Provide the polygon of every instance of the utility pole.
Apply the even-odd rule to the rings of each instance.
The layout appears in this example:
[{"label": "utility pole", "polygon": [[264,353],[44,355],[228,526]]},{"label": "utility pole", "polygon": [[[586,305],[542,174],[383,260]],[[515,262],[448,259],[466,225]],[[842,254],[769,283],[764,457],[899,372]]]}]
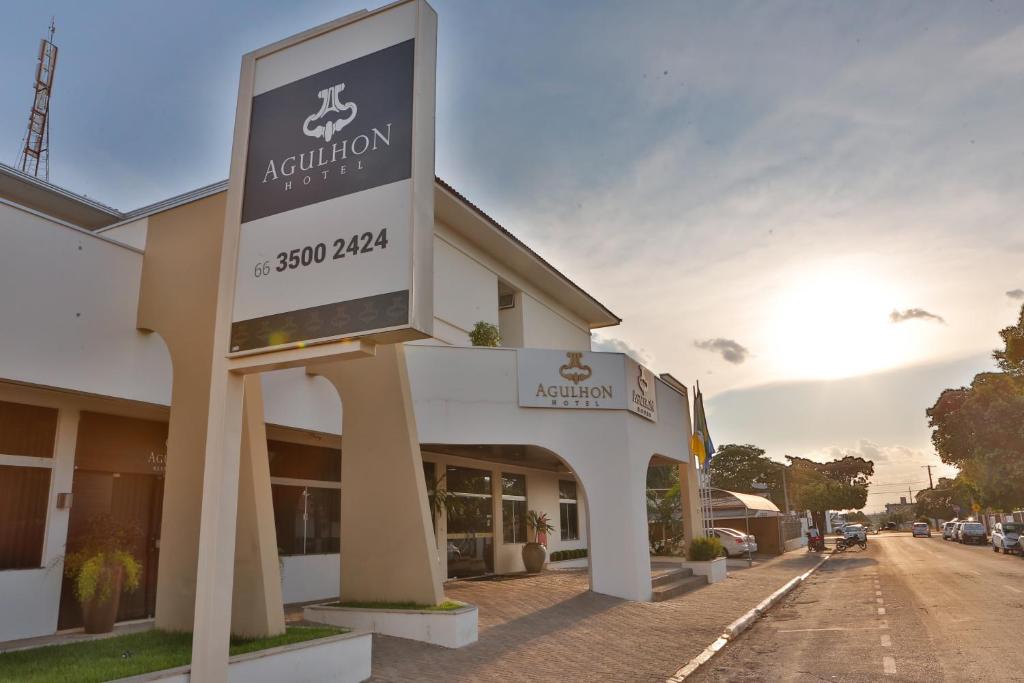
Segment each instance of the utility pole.
[{"label": "utility pole", "polygon": [[786,477],[786,467],[783,463],[782,468],[782,481],[784,497],[784,504],[787,517],[790,512],[790,506],[789,502],[788,489]]},{"label": "utility pole", "polygon": [[926,465],[922,467],[928,470],[929,482],[929,489],[934,489],[932,478],[932,469],[933,465]]}]

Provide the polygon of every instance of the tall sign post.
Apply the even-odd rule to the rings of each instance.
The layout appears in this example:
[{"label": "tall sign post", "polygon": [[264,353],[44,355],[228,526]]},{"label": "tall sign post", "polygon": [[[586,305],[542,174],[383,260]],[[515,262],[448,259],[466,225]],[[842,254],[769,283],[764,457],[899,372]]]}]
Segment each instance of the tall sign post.
[{"label": "tall sign post", "polygon": [[225,682],[227,673],[242,417],[242,378],[245,374],[374,355],[375,345],[431,337],[433,315],[432,250],[433,228],[435,79],[437,14],[424,0],[403,0],[371,12],[358,12],[249,53],[242,60],[222,247],[203,488],[191,680]]}]

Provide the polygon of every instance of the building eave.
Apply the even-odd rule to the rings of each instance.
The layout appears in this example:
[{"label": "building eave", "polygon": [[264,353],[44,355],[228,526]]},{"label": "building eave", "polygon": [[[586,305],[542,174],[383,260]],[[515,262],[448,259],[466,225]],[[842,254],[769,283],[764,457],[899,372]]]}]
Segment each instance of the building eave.
[{"label": "building eave", "polygon": [[117,210],[88,198],[74,193],[1,163],[0,164],[0,197],[71,224],[89,230],[95,230],[120,221],[125,217]]}]

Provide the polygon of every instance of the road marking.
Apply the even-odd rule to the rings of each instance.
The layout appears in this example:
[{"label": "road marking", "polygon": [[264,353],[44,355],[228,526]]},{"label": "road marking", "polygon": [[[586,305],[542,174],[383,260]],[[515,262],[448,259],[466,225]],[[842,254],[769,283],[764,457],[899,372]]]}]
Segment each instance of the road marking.
[{"label": "road marking", "polygon": [[882,647],[891,647],[892,645],[891,637],[887,634],[882,634],[880,638],[880,642]]},{"label": "road marking", "polygon": [[777,629],[777,633],[794,633],[817,632],[829,632],[869,630],[879,630],[889,628],[883,621],[883,625],[878,626],[858,627],[832,627],[810,628],[799,629],[781,630]]},{"label": "road marking", "polygon": [[875,593],[876,597],[881,597],[882,593],[881,590],[876,590]]},{"label": "road marking", "polygon": [[896,667],[895,660],[892,656],[887,656],[882,658],[883,668],[884,674],[888,675],[892,675],[896,674]]},{"label": "road marking", "polygon": [[885,615],[886,613],[886,611],[884,607],[879,607],[877,610],[878,615]]},{"label": "road marking", "polygon": [[879,597],[880,598],[876,598],[876,602],[880,605],[884,604],[884,602],[883,598]]},{"label": "road marking", "polygon": [[1024,593],[1024,591],[1021,590],[1009,585],[1004,585],[1004,588],[1017,593]]}]

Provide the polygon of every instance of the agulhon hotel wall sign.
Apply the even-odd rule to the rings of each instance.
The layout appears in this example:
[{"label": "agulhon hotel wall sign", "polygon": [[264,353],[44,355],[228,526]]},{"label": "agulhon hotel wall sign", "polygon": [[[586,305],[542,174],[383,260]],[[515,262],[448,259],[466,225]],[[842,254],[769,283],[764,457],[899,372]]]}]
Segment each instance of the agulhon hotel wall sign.
[{"label": "agulhon hotel wall sign", "polygon": [[425,2],[414,0],[255,59],[230,341],[231,353],[243,353],[411,329],[429,336],[432,311],[430,286],[417,287],[430,272],[433,211],[434,66],[436,50],[436,16]]},{"label": "agulhon hotel wall sign", "polygon": [[517,349],[518,397],[520,407],[567,409],[604,409],[627,410],[651,421],[657,422],[656,379],[651,371],[625,354],[535,349]]}]

